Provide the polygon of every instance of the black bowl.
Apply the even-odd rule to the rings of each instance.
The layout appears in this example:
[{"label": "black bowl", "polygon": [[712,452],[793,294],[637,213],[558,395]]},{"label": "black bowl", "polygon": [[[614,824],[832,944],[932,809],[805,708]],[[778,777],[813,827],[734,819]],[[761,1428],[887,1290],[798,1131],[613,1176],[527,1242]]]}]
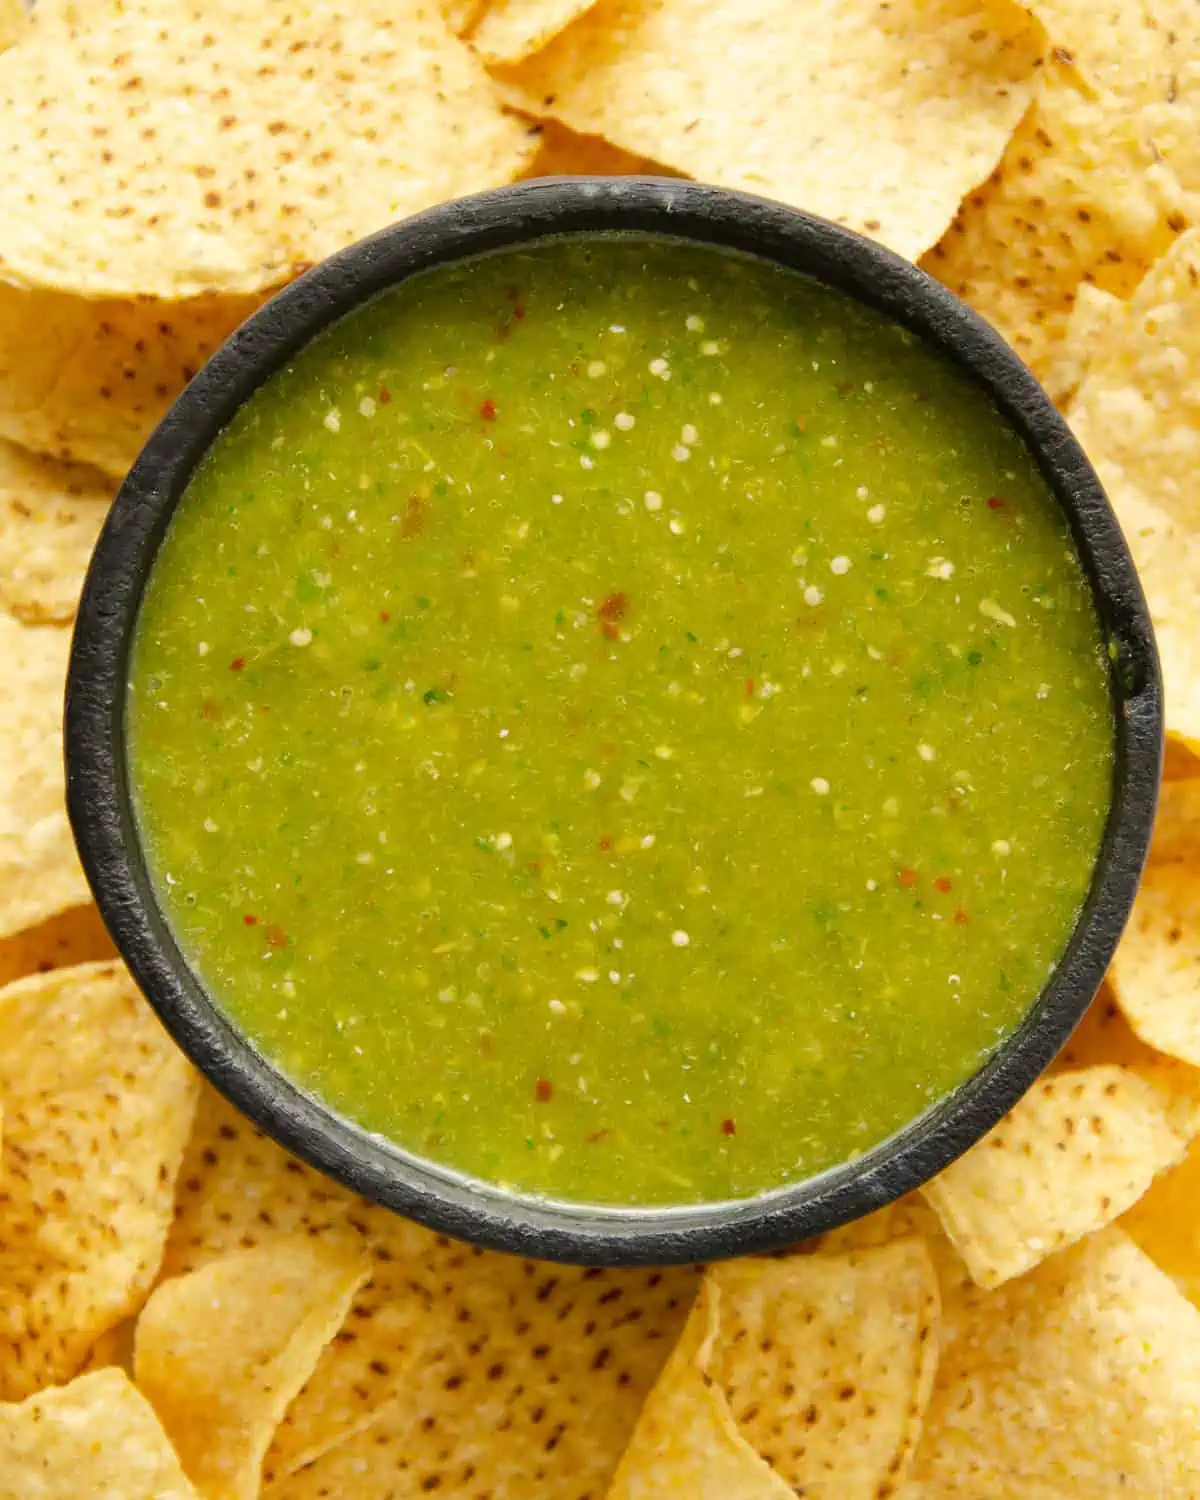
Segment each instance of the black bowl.
[{"label": "black bowl", "polygon": [[[1061,1047],[1097,990],[1131,907],[1153,821],[1162,754],[1162,687],[1148,610],[1118,526],[1091,466],[1040,387],[1002,340],[956,298],[911,264],[852,232],[781,205],[683,181],[631,178],[544,180],[451,203],[387,229],[331,258],[280,293],[233,335],[187,388],[149,440],[116,499],[93,558],[79,610],[66,697],[68,807],[83,864],[114,941],[165,1025],[200,1070],[246,1115],[288,1149],[353,1189],[437,1230],[495,1248],[534,1257],[607,1265],[704,1260],[777,1248],[879,1208],[943,1169],[1007,1113]],[[296,1086],[241,1037],[191,973],[157,904],[138,841],[125,767],[123,713],[127,659],[142,592],[172,511],[199,460],[245,399],[314,336],[373,295],[418,271],[481,252],[561,233],[616,230],[667,235],[748,252],[810,275],[880,310],[950,357],[989,395],[1034,453],[1068,519],[1111,650],[1110,678],[1117,739],[1111,810],[1089,893],[1061,962],[1019,1028],[968,1083],[855,1162],[746,1201],[641,1210],[581,1207],[508,1192],[422,1160],[353,1125]]]}]

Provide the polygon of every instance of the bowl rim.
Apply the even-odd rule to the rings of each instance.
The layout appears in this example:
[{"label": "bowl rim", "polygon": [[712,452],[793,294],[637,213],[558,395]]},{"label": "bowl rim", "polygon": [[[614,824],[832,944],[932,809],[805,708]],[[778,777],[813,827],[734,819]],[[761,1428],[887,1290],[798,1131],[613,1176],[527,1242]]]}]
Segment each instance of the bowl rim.
[{"label": "bowl rim", "polygon": [[[450,202],[382,230],[328,258],[273,297],[218,349],[155,428],[120,489],[96,547],[83,589],[71,649],[65,711],[66,802],[81,860],[104,921],[132,974],[174,1040],[225,1097],[278,1144],[356,1192],[447,1235],[532,1258],[608,1266],[709,1260],[775,1250],[886,1205],[945,1168],[997,1123],[1052,1060],[1095,995],[1129,913],[1149,843],[1161,770],[1163,731],[1162,686],[1149,612],[1121,532],[1095,473],[1044,391],[1000,336],[938,282],[873,240],[789,206],[685,180],[632,177],[539,179]],[[679,1207],[611,1208],[536,1198],[479,1181],[400,1149],[316,1101],[242,1038],[192,975],[156,902],[137,837],[124,761],[124,713],[127,654],[144,585],[175,504],[211,441],[253,391],[317,334],[380,291],[422,270],[548,236],[614,231],[673,237],[741,251],[796,269],[877,309],[945,353],[981,388],[1026,441],[1066,515],[1108,638],[1116,739],[1112,802],[1090,889],[1063,956],[1024,1020],[971,1078],[876,1147],[817,1176],[746,1199]]]}]

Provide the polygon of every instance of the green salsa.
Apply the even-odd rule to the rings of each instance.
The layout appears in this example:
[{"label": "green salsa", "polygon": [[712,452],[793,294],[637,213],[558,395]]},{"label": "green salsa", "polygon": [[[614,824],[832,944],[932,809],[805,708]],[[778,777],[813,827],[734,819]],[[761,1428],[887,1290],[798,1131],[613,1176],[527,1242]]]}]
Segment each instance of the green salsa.
[{"label": "green salsa", "polygon": [[161,904],[183,951],[214,998],[269,1060],[338,1111],[414,1153],[495,1183],[568,1200],[644,1206],[746,1196],[809,1176],[871,1148],[961,1084],[1018,1024],[1060,958],[1088,888],[1109,806],[1114,734],[1102,632],[1064,519],[1021,440],[965,376],[901,327],[794,272],[704,247],[645,237],[557,238],[436,270],[389,291],[319,338],[245,404],[198,469],[170,524],[139,617],[127,696],[130,770],[141,836]]}]

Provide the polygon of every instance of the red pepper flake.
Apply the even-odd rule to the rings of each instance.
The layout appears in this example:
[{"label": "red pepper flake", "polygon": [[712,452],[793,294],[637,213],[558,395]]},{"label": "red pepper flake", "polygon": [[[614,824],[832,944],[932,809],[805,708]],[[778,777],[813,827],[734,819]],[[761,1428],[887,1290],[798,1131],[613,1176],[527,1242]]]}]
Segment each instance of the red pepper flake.
[{"label": "red pepper flake", "polygon": [[541,861],[536,861],[527,862],[525,869],[529,874],[540,874],[542,868]]},{"label": "red pepper flake", "polygon": [[523,303],[518,301],[514,304],[513,311],[513,316],[518,321],[523,321],[526,315],[526,309]]},{"label": "red pepper flake", "polygon": [[900,870],[897,877],[899,883],[902,887],[909,888],[915,887],[917,880],[917,876],[916,871],[907,867]]},{"label": "red pepper flake", "polygon": [[485,421],[490,422],[496,420],[496,406],[493,399],[487,398],[480,404],[479,411],[481,416]]},{"label": "red pepper flake", "polygon": [[736,1134],[736,1125],[733,1118],[724,1118],[720,1124],[721,1133],[727,1136],[732,1136]]},{"label": "red pepper flake", "polygon": [[746,677],[744,684],[746,697],[753,697],[755,693],[755,679],[752,677]]},{"label": "red pepper flake", "polygon": [[534,1088],[535,1099],[539,1102],[547,1102],[552,1098],[553,1092],[553,1086],[548,1080],[542,1079],[538,1079]]},{"label": "red pepper flake", "polygon": [[597,1130],[589,1134],[587,1138],[589,1143],[599,1143],[608,1137],[611,1133],[611,1129],[606,1127]]},{"label": "red pepper flake", "polygon": [[392,399],[391,391],[385,386],[381,384],[378,391],[378,400],[380,404],[385,405],[390,403]]},{"label": "red pepper flake", "polygon": [[246,666],[246,660],[242,655],[233,659],[230,664],[230,670],[234,672],[240,672],[244,670]]},{"label": "red pepper flake", "polygon": [[281,949],[287,945],[287,934],[281,926],[273,924],[266,929],[266,937],[267,945],[273,949]]},{"label": "red pepper flake", "polygon": [[613,845],[613,840],[611,836],[604,836],[597,840],[597,848],[603,852],[607,852],[611,850]]},{"label": "red pepper flake", "polygon": [[243,922],[245,926],[250,927],[256,926],[258,922],[257,916],[253,914],[248,913],[243,916]]},{"label": "red pepper flake", "polygon": [[401,533],[403,537],[408,538],[418,535],[423,531],[426,523],[426,505],[418,495],[409,495],[404,515],[401,522]]},{"label": "red pepper flake", "polygon": [[202,704],[201,713],[203,718],[207,721],[214,721],[218,719],[220,715],[220,708],[216,701],[212,699],[205,699]]},{"label": "red pepper flake", "polygon": [[942,876],[935,879],[934,884],[937,890],[944,893],[949,892],[952,888],[952,880],[948,877]]},{"label": "red pepper flake", "polygon": [[603,635],[610,640],[615,640],[619,638],[619,628],[615,623],[609,620],[605,620],[601,622],[601,630]]},{"label": "red pepper flake", "polygon": [[391,615],[389,611],[384,610],[379,612],[379,618],[380,622],[385,624],[390,622]]},{"label": "red pepper flake", "polygon": [[625,618],[629,605],[629,596],[623,592],[615,592],[606,597],[597,610],[598,617],[603,620],[615,621]]},{"label": "red pepper flake", "polygon": [[964,910],[960,909],[954,913],[954,919],[955,924],[960,926],[967,925],[970,919],[967,913]]},{"label": "red pepper flake", "polygon": [[994,495],[989,497],[986,502],[988,508],[993,511],[998,511],[1005,508],[1007,502],[1002,498]]}]

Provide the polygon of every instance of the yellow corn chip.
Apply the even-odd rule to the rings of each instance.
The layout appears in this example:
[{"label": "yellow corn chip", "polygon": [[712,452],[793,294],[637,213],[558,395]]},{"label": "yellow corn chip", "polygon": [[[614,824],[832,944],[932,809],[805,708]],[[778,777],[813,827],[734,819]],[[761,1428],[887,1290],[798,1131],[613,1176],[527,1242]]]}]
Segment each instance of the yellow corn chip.
[{"label": "yellow corn chip", "polygon": [[460,1245],[380,1213],[367,1222],[375,1264],[372,1279],[356,1297],[342,1332],[321,1358],[310,1382],[291,1407],[264,1465],[272,1498],[338,1493],[356,1473],[355,1496],[386,1495],[398,1469],[408,1471],[414,1491],[455,1488],[469,1468],[475,1487],[499,1500],[535,1492],[546,1500],[574,1500],[582,1493],[602,1494],[629,1438],[641,1407],[686,1319],[699,1279],[695,1269],[603,1271],[526,1262]]},{"label": "yellow corn chip", "polygon": [[1056,404],[1065,405],[1077,390],[1093,357],[1102,350],[1123,304],[1120,298],[1086,281],[1078,286],[1061,341],[1050,346],[1042,373],[1042,382]]},{"label": "yellow corn chip", "polygon": [[117,954],[95,906],[71,907],[31,928],[22,930],[0,940],[0,987],[28,975],[89,962],[115,959]]},{"label": "yellow corn chip", "polygon": [[0,660],[6,669],[0,684],[0,715],[5,727],[4,749],[0,757],[0,938],[37,924],[52,915],[90,901],[90,892],[77,858],[65,810],[61,739],[61,721],[70,633],[59,628],[23,626],[0,609]]},{"label": "yellow corn chip", "polygon": [[1134,1030],[1146,1044],[1187,1062],[1200,1065],[1200,783],[1182,782],[1165,786],[1151,854],[1131,917],[1109,973],[1115,996]]},{"label": "yellow corn chip", "polygon": [[23,0],[0,0],[0,50],[10,47],[22,39],[25,35],[29,26],[30,16]]},{"label": "yellow corn chip", "polygon": [[718,1283],[707,1277],[689,1321],[656,1387],[649,1396],[608,1495],[608,1500],[655,1500],[658,1496],[685,1495],[691,1500],[787,1500],[796,1493],[770,1467],[737,1428],[725,1396],[706,1371],[714,1343],[720,1336],[721,1297]]},{"label": "yellow corn chip", "polygon": [[65,1386],[45,1391],[16,1405],[0,1405],[0,1494],[7,1500],[199,1500],[152,1409],[125,1374],[117,1370],[103,1370],[82,1377]]},{"label": "yellow corn chip", "polygon": [[776,197],[872,235],[904,254],[916,256],[940,238],[964,195],[991,171],[1028,103],[1043,39],[1024,9],[1005,0],[894,0],[885,13],[874,0],[743,0],[739,5],[714,7],[705,0],[602,0],[541,53],[507,75],[521,107],[643,153],[697,178]]},{"label": "yellow corn chip", "polygon": [[1145,1045],[1134,1033],[1121,1011],[1107,982],[1093,1001],[1079,1025],[1052,1065],[1051,1073],[1106,1064],[1114,1064],[1144,1072],[1167,1064],[1171,1061]]},{"label": "yellow corn chip", "polygon": [[633,155],[599,137],[578,134],[552,119],[539,126],[539,149],[525,175],[531,177],[586,175],[611,176],[634,175],[679,176],[676,172],[646,158]]},{"label": "yellow corn chip", "polygon": [[1200,573],[1200,526],[1189,476],[1200,458],[1200,230],[1190,230],[1173,246],[1120,309],[1113,312],[1110,332],[1093,358],[1066,415],[1095,466],[1117,512],[1145,588],[1155,624],[1164,673],[1168,729],[1194,745],[1200,745],[1200,638],[1195,627]]},{"label": "yellow corn chip", "polygon": [[1067,328],[1078,289],[1084,283],[1126,296],[1184,225],[1184,194],[1137,121],[1113,98],[1085,93],[1062,64],[1050,68],[1043,91],[1016,131],[992,177],[968,197],[946,235],[920,263],[993,323],[1040,378],[1048,376]]},{"label": "yellow corn chip", "polygon": [[1102,1064],[1042,1079],[986,1137],[922,1190],[978,1285],[992,1288],[1028,1270],[1048,1256],[1117,1218],[1145,1191],[1157,1174],[1181,1160],[1200,1127],[1200,1072],[1186,1068],[1164,1069],[1146,1076],[1114,1064]]},{"label": "yellow corn chip", "polygon": [[471,35],[472,44],[489,64],[515,64],[538,51],[573,22],[589,10],[596,0],[491,0]]},{"label": "yellow corn chip", "polygon": [[112,1367],[116,1367],[133,1377],[133,1359],[136,1318],[130,1317],[115,1325],[99,1337],[93,1345],[81,1369],[81,1374]]},{"label": "yellow corn chip", "polygon": [[1043,1263],[1035,1271],[978,1300],[957,1336],[943,1344],[935,1386],[913,1470],[920,1500],[1052,1500],[1072,1495],[1094,1500],[1191,1496],[1200,1467],[1200,1312],[1182,1297],[1171,1281],[1121,1232],[1111,1227]]},{"label": "yellow corn chip", "polygon": [[362,1200],[291,1156],[260,1132],[207,1083],[202,1083],[193,1126],[178,1176],[176,1212],[162,1260],[162,1276],[178,1276],[236,1251],[270,1243],[278,1237],[303,1233],[314,1239],[341,1227],[352,1212],[360,1214],[367,1210]]},{"label": "yellow corn chip", "polygon": [[1181,1292],[1200,1307],[1200,1214],[1196,1211],[1200,1200],[1200,1143],[1194,1143],[1184,1161],[1157,1179],[1146,1194],[1124,1215],[1121,1225],[1158,1266],[1174,1279]]},{"label": "yellow corn chip", "polygon": [[74,30],[35,27],[20,48],[0,56],[0,223],[0,276],[24,285],[105,297],[187,297],[207,291],[249,293],[278,284],[293,272],[375,229],[442,200],[508,181],[521,171],[536,149],[525,125],[504,113],[482,65],[452,36],[433,0],[363,0],[351,7],[297,6],[290,0],[229,0],[217,16],[187,0],[148,0]]},{"label": "yellow corn chip", "polygon": [[0,282],[0,434],[33,450],[94,465],[117,478],[122,477],[171,401],[227,336],[262,302],[261,296],[210,296],[179,302],[91,300],[66,293],[14,287]]},{"label": "yellow corn chip", "polygon": [[[0,606],[26,624],[66,624],[72,622],[86,569],[96,539],[111,502],[113,485],[95,470],[52,462],[0,440]],[[3,377],[0,373],[0,411],[3,407]]]},{"label": "yellow corn chip", "polygon": [[165,1282],[152,1294],[137,1323],[134,1369],[137,1385],[153,1404],[193,1483],[210,1500],[255,1500],[260,1491],[262,1459],[286,1407],[308,1378],[321,1351],[339,1330],[353,1296],[371,1269],[358,1236],[341,1238],[292,1236],[209,1263],[200,1270]]},{"label": "yellow corn chip", "polygon": [[922,1241],[911,1237],[859,1252],[731,1262],[710,1270],[682,1342],[651,1398],[610,1493],[610,1500],[683,1493],[723,1500],[728,1492],[748,1497],[800,1494],[816,1500],[872,1500],[895,1492],[911,1455],[931,1388],[937,1356],[938,1291],[935,1271]]},{"label": "yellow corn chip", "polygon": [[136,1309],[155,1276],[170,1220],[175,1178],[195,1106],[195,1076],[118,964],[93,964],[31,977],[0,990],[0,1101],[4,1110],[3,1164],[0,1189],[0,1397],[18,1400],[45,1384],[73,1376],[98,1337]]},{"label": "yellow corn chip", "polygon": [[488,0],[441,0],[440,8],[447,23],[457,36],[466,36],[469,32],[482,12],[486,9]]}]

